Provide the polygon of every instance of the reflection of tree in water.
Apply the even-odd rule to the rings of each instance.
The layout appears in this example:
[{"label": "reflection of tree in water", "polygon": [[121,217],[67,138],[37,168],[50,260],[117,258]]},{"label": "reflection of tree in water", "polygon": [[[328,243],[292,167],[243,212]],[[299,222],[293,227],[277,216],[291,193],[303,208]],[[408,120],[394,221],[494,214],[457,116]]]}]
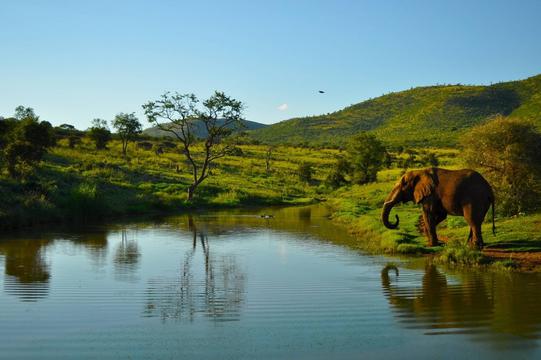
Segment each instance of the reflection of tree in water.
[{"label": "reflection of tree in water", "polygon": [[115,252],[114,259],[115,275],[117,279],[124,281],[134,281],[136,280],[134,276],[139,264],[140,255],[139,246],[135,240],[129,240],[127,232],[124,228],[121,233],[121,241],[118,245]]},{"label": "reflection of tree in water", "polygon": [[[159,316],[163,319],[188,320],[193,321],[197,314],[202,314],[216,321],[223,321],[238,320],[244,296],[245,277],[237,264],[234,256],[224,256],[216,257],[211,255],[208,238],[204,231],[198,232],[192,217],[188,217],[188,223],[193,235],[192,242],[192,248],[185,254],[179,277],[172,281],[155,280],[150,282],[147,292],[148,298],[145,313],[148,317]],[[198,246],[201,251],[201,259],[196,258]],[[197,271],[199,264],[202,269]]]},{"label": "reflection of tree in water", "polygon": [[471,271],[460,274],[461,284],[449,284],[445,275],[439,272],[434,265],[426,265],[421,288],[413,286],[400,286],[400,276],[396,276],[396,283],[391,284],[392,268],[384,268],[381,275],[384,293],[392,307],[398,314],[399,321],[409,328],[429,329],[429,334],[449,333],[475,334],[477,339],[483,339],[501,346],[506,342],[502,337],[506,333],[524,338],[538,338],[541,330],[541,307],[538,302],[541,297],[541,289],[531,284],[539,284],[539,276],[532,274],[476,273]]},{"label": "reflection of tree in water", "polygon": [[[59,236],[53,233],[40,233],[38,238],[34,235],[27,237],[19,237],[15,235],[12,237],[0,239],[0,253],[4,258],[4,272],[5,276],[4,289],[6,293],[18,296],[23,301],[37,301],[47,296],[49,292],[49,283],[51,275],[50,270],[50,265],[47,260],[46,251],[47,247],[55,243]],[[94,257],[103,257],[107,243],[106,231],[98,231],[67,239],[62,238],[62,240],[69,240],[70,244],[83,247]]]},{"label": "reflection of tree in water", "polygon": [[36,301],[48,295],[50,274],[49,268],[43,250],[50,240],[21,239],[16,241],[4,241],[0,242],[0,254],[3,254],[5,258],[5,272],[6,278],[4,282],[5,292],[19,296],[22,301]]}]

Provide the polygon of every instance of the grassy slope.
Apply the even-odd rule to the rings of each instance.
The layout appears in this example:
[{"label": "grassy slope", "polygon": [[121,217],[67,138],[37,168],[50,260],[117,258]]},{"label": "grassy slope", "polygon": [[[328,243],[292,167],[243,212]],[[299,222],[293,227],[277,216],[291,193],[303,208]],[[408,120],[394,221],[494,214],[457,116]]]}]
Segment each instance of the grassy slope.
[{"label": "grassy slope", "polygon": [[[468,249],[465,245],[469,229],[462,217],[450,216],[438,226],[438,237],[448,245],[431,248],[427,246],[427,239],[417,231],[417,222],[421,213],[418,206],[411,204],[396,206],[391,213],[391,220],[397,213],[400,218],[400,226],[398,230],[388,230],[381,223],[380,218],[382,205],[385,197],[401,174],[402,169],[388,169],[378,173],[378,182],[372,184],[343,187],[329,196],[329,204],[333,207],[335,220],[347,225],[359,240],[358,247],[372,252],[397,254],[428,253],[436,254],[445,261],[460,262],[467,264],[477,264],[487,259],[480,253]],[[491,216],[488,214],[483,227],[485,246],[484,254],[490,257],[496,256],[505,260],[507,255],[511,256],[511,252],[541,252],[541,214],[529,214],[516,218],[500,218],[496,213],[496,236],[491,233]],[[442,166],[450,169],[463,167],[456,158],[457,150],[437,150]],[[514,266],[518,263],[513,261],[495,263]],[[539,262],[540,258],[536,258],[528,260]],[[524,264],[529,267],[532,264]]]},{"label": "grassy slope", "polygon": [[[212,170],[212,174],[198,189],[195,204],[186,203],[186,189],[190,181],[189,168],[180,154],[171,152],[158,156],[152,151],[137,150],[130,144],[128,160],[122,158],[119,142],[114,142],[109,146],[109,150],[97,151],[86,141],[75,149],[69,149],[63,141],[48,154],[32,179],[23,183],[10,179],[4,174],[0,174],[0,224],[13,226],[43,221],[64,220],[68,218],[79,218],[104,217],[126,214],[145,214],[162,211],[177,211],[194,207],[227,207],[243,205],[247,206],[271,204],[297,204],[311,202],[317,196],[318,184],[326,175],[325,171],[334,160],[334,150],[318,151],[280,147],[274,151],[270,174],[266,173],[264,160],[266,148],[262,146],[242,146],[244,156],[231,156],[220,160]],[[309,161],[317,167],[312,187],[299,181],[295,171],[301,161]],[[178,163],[180,171],[175,171]]]},{"label": "grassy slope", "polygon": [[[379,219],[383,200],[401,174],[402,169],[394,168],[380,171],[377,183],[348,186],[332,191],[321,185],[339,150],[319,150],[285,147],[277,147],[273,154],[272,171],[268,176],[265,170],[265,146],[242,146],[243,156],[232,156],[222,159],[213,170],[213,174],[201,187],[195,204],[187,204],[185,191],[189,180],[188,169],[179,154],[169,153],[159,156],[150,151],[130,149],[129,162],[122,158],[119,143],[113,143],[108,151],[97,151],[85,142],[80,148],[70,149],[64,145],[54,148],[40,167],[34,181],[22,183],[7,179],[4,175],[0,176],[0,225],[18,226],[43,221],[92,218],[131,214],[149,215],[154,212],[170,212],[186,210],[192,207],[226,207],[283,204],[305,204],[324,197],[333,208],[335,220],[345,224],[357,235],[358,247],[376,252],[399,253],[431,253],[443,251],[444,255],[459,251],[450,246],[433,248],[426,247],[426,240],[415,227],[421,210],[415,205],[401,205],[392,210],[400,215],[400,230],[394,231],[385,229]],[[502,251],[541,251],[541,214],[528,214],[519,218],[496,218],[497,236],[491,235],[489,220],[484,227],[485,240],[488,249]],[[450,217],[439,226],[440,239],[464,243],[469,230],[461,217]],[[450,149],[431,149],[438,154],[442,168],[461,168],[456,157],[457,151]],[[314,181],[309,184],[300,182],[296,173],[299,163],[304,161],[312,163],[315,169]],[[176,172],[176,164],[180,164],[182,171]]]},{"label": "grassy slope", "polygon": [[390,145],[427,146],[451,146],[456,144],[457,140],[464,131],[495,114],[518,115],[536,120],[541,128],[541,74],[524,80],[501,83],[488,86],[475,86],[453,85],[421,87],[386,95],[359,103],[330,114],[308,117],[291,119],[252,132],[253,137],[266,143],[287,143],[296,144],[307,143],[329,145],[343,145],[344,136],[350,136],[362,130],[371,131]]}]

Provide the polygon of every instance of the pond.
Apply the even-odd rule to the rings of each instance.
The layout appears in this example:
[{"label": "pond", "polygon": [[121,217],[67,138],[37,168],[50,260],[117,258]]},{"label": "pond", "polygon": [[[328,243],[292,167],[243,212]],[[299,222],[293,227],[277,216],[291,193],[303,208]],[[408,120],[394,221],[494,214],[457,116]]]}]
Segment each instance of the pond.
[{"label": "pond", "polygon": [[[451,271],[426,264],[416,265],[395,259],[364,254],[350,246],[356,243],[343,228],[333,225],[324,206],[213,212],[178,216],[158,220],[48,231],[36,230],[7,235],[0,238],[0,358],[78,358],[142,358],[207,358],[211,359],[268,358],[313,359],[346,358],[498,358],[513,356],[532,358],[541,356],[541,279],[540,275],[473,271]],[[384,269],[389,260],[398,264],[399,274]]]}]

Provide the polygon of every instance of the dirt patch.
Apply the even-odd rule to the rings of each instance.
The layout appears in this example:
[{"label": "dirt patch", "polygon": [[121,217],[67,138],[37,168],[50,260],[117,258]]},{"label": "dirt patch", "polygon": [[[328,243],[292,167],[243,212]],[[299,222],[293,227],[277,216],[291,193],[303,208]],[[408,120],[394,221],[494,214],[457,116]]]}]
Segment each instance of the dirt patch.
[{"label": "dirt patch", "polygon": [[493,249],[488,250],[483,250],[483,254],[489,258],[495,260],[511,260],[515,262],[518,266],[520,271],[541,271],[541,252],[516,252],[501,250]]}]

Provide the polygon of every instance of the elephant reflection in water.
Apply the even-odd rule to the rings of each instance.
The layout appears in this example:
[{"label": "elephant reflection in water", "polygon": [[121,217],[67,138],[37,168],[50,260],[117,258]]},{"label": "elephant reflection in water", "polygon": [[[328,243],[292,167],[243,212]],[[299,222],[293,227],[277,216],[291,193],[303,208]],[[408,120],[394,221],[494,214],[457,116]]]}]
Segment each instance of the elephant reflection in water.
[{"label": "elephant reflection in water", "polygon": [[492,313],[493,304],[483,282],[477,277],[468,278],[465,284],[457,285],[449,285],[445,276],[439,272],[434,265],[429,264],[425,268],[425,273],[422,279],[422,288],[404,288],[391,285],[389,274],[390,268],[384,268],[382,272],[382,285],[385,294],[393,308],[401,314],[401,319],[411,326],[410,319],[416,320],[421,326],[430,329],[458,329],[471,328],[484,323],[489,319]]},{"label": "elephant reflection in water", "polygon": [[[502,335],[507,334],[516,335],[524,338],[539,337],[541,322],[541,291],[538,286],[530,286],[539,283],[539,275],[535,274],[486,273],[482,274],[468,273],[460,274],[461,283],[449,284],[445,275],[439,272],[435,265],[429,264],[425,267],[421,288],[400,286],[398,271],[394,266],[386,266],[381,273],[382,286],[384,293],[392,307],[398,314],[399,321],[404,323],[405,327],[427,329],[430,334],[445,333],[480,333],[479,328],[488,328],[483,338],[500,346],[505,343]],[[391,284],[391,277],[396,279]]]},{"label": "elephant reflection in water", "polygon": [[[188,227],[192,234],[192,247],[185,254],[178,278],[171,281],[156,280],[151,281],[147,290],[147,303],[144,315],[151,317],[160,316],[164,321],[168,319],[193,321],[198,313],[217,321],[238,320],[244,297],[245,276],[237,264],[234,256],[221,256],[217,258],[212,256],[207,234],[203,231],[198,231],[194,219],[190,216],[188,220]],[[202,252],[202,258],[196,259],[198,244]],[[197,266],[203,267],[198,270]]]}]

